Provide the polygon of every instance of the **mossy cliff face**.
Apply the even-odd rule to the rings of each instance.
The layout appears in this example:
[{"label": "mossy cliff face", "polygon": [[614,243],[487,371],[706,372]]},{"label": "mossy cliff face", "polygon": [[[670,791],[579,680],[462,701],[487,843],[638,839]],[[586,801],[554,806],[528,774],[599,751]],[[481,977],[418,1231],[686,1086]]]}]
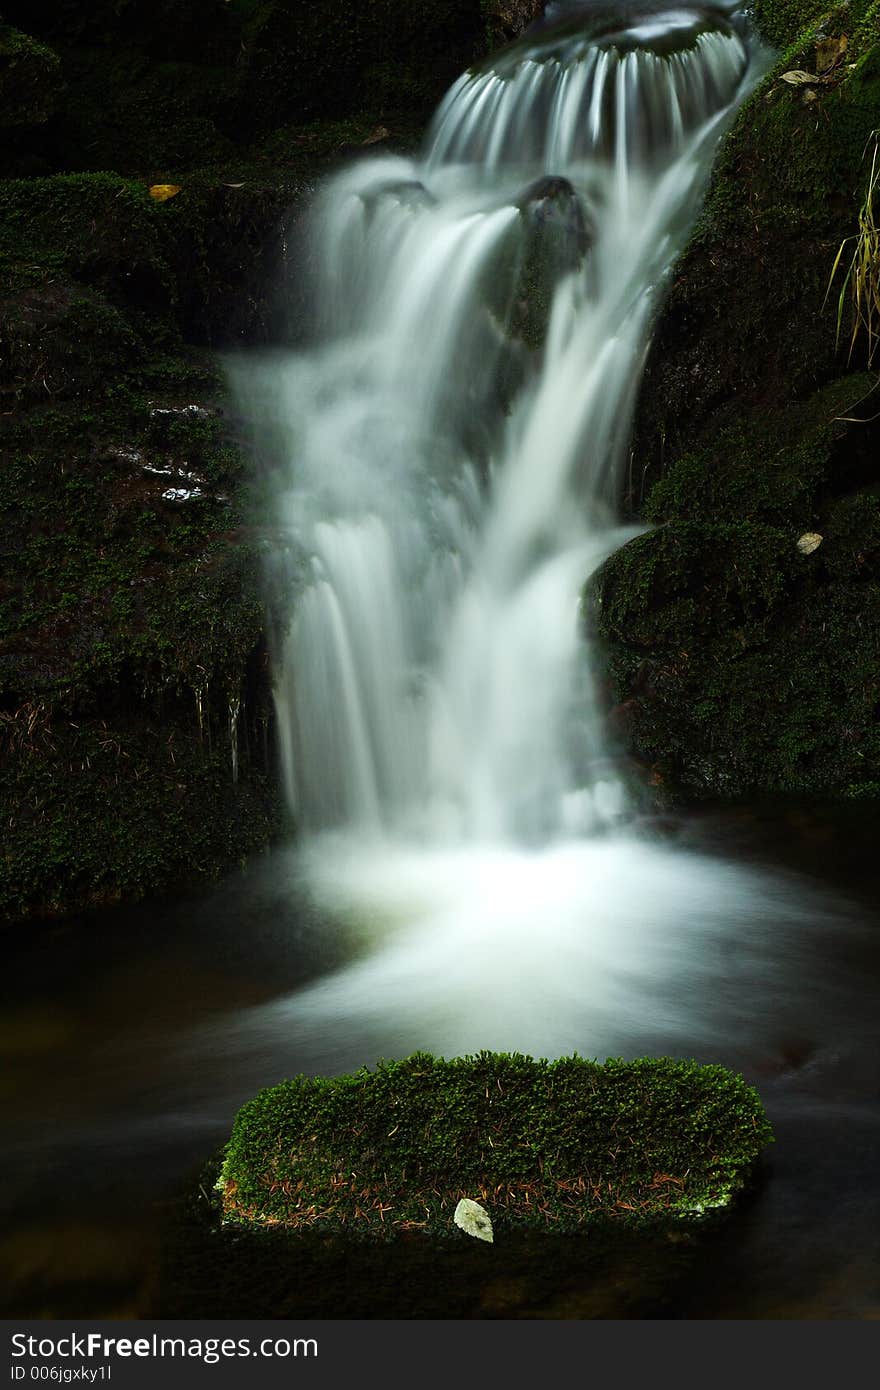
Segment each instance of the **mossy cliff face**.
[{"label": "mossy cliff face", "polygon": [[6,140],[13,128],[37,126],[46,121],[55,107],[61,82],[60,75],[61,66],[59,58],[51,49],[0,21],[0,126]]},{"label": "mossy cliff face", "polygon": [[244,111],[255,128],[264,128],[285,118],[344,113],[377,103],[407,110],[423,108],[426,114],[459,72],[471,62],[485,40],[483,19],[478,0],[411,0],[403,6],[394,0],[317,0],[305,7],[296,0],[264,0],[255,5],[244,30],[240,69]]},{"label": "mossy cliff face", "polygon": [[[213,873],[266,843],[282,824],[271,732],[271,701],[264,639],[263,532],[254,497],[260,481],[239,446],[239,430],[212,352],[289,338],[300,268],[289,224],[328,168],[379,141],[411,145],[445,76],[486,51],[486,15],[477,0],[417,6],[309,6],[192,0],[182,4],[111,0],[93,5],[10,2],[0,36],[0,210],[0,503],[3,565],[0,580],[0,919],[63,910],[157,890],[182,877]],[[289,101],[256,59],[273,59],[272,24],[285,34]],[[304,119],[317,110],[334,111],[335,121]],[[151,197],[153,185],[169,185],[172,197]]]},{"label": "mossy cliff face", "polygon": [[[575,1056],[548,1063],[517,1055],[486,1053],[447,1061],[423,1054],[333,1079],[300,1077],[260,1093],[237,1116],[216,1185],[219,1211],[203,1201],[170,1253],[160,1303],[162,1316],[221,1316],[235,1302],[251,1316],[608,1317],[663,1303],[706,1232],[714,1228],[747,1186],[758,1158],[773,1137],[758,1096],[741,1079],[719,1067],[656,1059],[598,1064]],[[479,1202],[493,1224],[491,1245],[463,1232],[453,1219],[460,1199]]]},{"label": "mossy cliff face", "polygon": [[242,497],[243,465],[223,414],[217,367],[182,342],[179,327],[179,239],[142,184],[105,174],[0,182],[0,254],[5,292],[0,308],[0,428],[3,577],[0,589],[0,797],[5,825],[0,870],[0,914],[11,917],[145,892],[186,874],[210,872],[264,843],[278,815],[263,743],[268,711],[262,663],[262,614],[256,534],[247,526]]},{"label": "mossy cliff face", "polygon": [[[690,795],[809,790],[867,795],[880,791],[880,474],[875,371],[868,371],[866,334],[858,334],[850,361],[851,312],[846,294],[838,341],[837,311],[844,271],[827,291],[841,241],[855,235],[870,170],[872,132],[880,125],[880,24],[873,9],[766,0],[754,10],[760,30],[783,52],[741,112],[721,153],[699,226],[677,269],[657,329],[641,396],[633,453],[631,509],[652,528],[606,564],[591,592],[592,613],[607,649],[616,722],[659,785]],[[797,543],[807,533],[823,538],[805,554]],[[785,81],[785,73],[807,73],[811,80]]]}]

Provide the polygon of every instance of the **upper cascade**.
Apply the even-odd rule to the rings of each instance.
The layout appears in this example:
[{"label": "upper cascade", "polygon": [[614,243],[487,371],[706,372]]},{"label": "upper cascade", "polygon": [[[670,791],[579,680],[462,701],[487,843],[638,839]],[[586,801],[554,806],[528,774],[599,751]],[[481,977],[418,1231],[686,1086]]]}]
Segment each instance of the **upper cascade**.
[{"label": "upper cascade", "polygon": [[709,6],[572,4],[554,7],[521,40],[458,80],[441,105],[430,133],[430,163],[477,163],[491,169],[509,165],[560,168],[590,158],[624,159],[631,164],[647,165],[682,148],[691,135],[730,104],[751,62],[748,46],[735,18]]}]

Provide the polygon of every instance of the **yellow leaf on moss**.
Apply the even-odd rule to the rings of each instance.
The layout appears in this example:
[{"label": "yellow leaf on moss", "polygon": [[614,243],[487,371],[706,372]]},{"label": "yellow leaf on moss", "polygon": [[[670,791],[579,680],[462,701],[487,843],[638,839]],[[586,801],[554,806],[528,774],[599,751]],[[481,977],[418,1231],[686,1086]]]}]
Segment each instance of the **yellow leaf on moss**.
[{"label": "yellow leaf on moss", "polygon": [[177,195],[181,190],[180,186],[169,184],[156,184],[149,187],[149,192],[151,197],[156,201],[163,202]]}]

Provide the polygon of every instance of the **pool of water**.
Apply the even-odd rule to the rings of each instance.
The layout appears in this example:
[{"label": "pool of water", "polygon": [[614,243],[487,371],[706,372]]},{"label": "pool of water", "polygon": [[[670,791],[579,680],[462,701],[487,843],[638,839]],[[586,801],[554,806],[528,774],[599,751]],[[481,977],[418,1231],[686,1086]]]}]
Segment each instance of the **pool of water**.
[{"label": "pool of water", "polygon": [[320,872],[284,849],[202,893],[6,932],[0,1025],[0,1091],[6,1120],[0,1210],[0,1286],[5,1317],[151,1316],[161,1227],[186,1177],[227,1135],[236,1109],[258,1088],[299,1072],[342,1071],[422,1047],[451,1054],[485,1045],[550,1055],[575,1049],[587,1056],[677,1055],[724,1063],[760,1090],[777,1135],[760,1188],[711,1245],[711,1258],[679,1293],[672,1316],[687,1318],[867,1319],[880,1315],[880,1045],[880,869],[868,807],[800,806],[711,810],[646,829],[637,845],[595,842],[588,857],[531,856],[510,864],[387,861],[365,891],[362,867],[326,852]]}]

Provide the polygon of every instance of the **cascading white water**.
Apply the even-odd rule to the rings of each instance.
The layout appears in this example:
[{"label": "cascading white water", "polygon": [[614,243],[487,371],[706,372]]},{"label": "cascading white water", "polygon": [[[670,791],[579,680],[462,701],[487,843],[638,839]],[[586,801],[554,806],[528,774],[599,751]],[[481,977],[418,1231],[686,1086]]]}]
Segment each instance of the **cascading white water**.
[{"label": "cascading white water", "polygon": [[394,1047],[531,1047],[549,1054],[598,1039],[636,951],[644,979],[682,966],[690,917],[700,919],[695,950],[708,949],[771,891],[733,869],[644,843],[627,827],[623,792],[597,712],[579,600],[590,573],[632,532],[615,522],[637,388],[658,298],[694,219],[721,131],[762,66],[743,29],[721,9],[644,3],[609,6],[570,1],[488,67],[462,77],[441,105],[421,159],[368,158],[343,171],[320,193],[310,225],[316,329],[310,350],[238,374],[242,397],[283,458],[273,517],[283,536],[290,621],[276,652],[276,699],[288,793],[304,835],[300,855],[313,897],[327,910],[383,931],[406,926],[371,959],[299,998],[294,1009],[337,1032],[399,1019]]},{"label": "cascading white water", "polygon": [[462,77],[441,105],[422,159],[379,158],[358,163],[333,180],[319,198],[311,226],[318,330],[312,351],[282,369],[279,414],[289,430],[289,469],[277,505],[306,570],[290,594],[292,618],[277,669],[277,703],[289,796],[302,826],[440,839],[549,841],[568,831],[587,832],[620,813],[622,801],[594,708],[578,604],[587,576],[626,534],[612,520],[627,449],[633,402],[658,291],[691,223],[721,126],[750,78],[750,51],[740,32],[719,10],[624,8],[622,18],[595,6],[567,11],[485,69]]}]

